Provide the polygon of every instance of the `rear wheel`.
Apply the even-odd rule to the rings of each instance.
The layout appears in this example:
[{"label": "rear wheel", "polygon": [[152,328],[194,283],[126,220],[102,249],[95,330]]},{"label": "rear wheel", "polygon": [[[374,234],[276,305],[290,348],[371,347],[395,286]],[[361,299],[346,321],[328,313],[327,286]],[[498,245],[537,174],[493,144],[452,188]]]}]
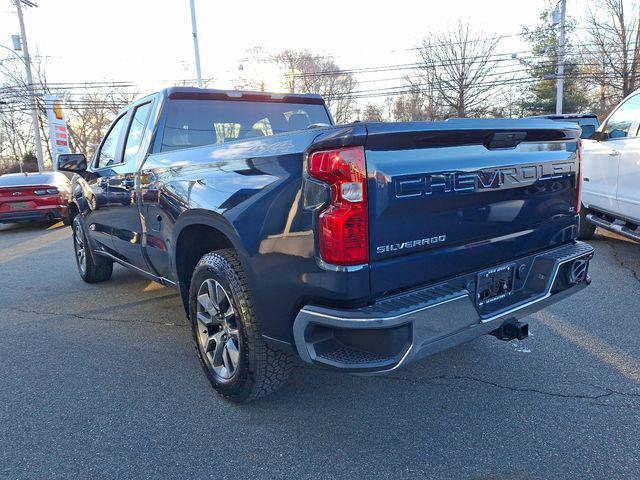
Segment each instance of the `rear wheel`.
[{"label": "rear wheel", "polygon": [[592,239],[595,233],[596,227],[593,223],[589,222],[586,217],[588,210],[583,206],[580,211],[579,229],[578,234],[578,239],[583,240],[587,240]]},{"label": "rear wheel", "polygon": [[81,277],[86,283],[95,283],[105,281],[111,278],[113,267],[113,262],[105,258],[93,255],[89,246],[80,216],[76,215],[73,221],[73,237],[74,249],[78,270]]},{"label": "rear wheel", "polygon": [[270,394],[286,382],[291,370],[291,359],[289,355],[266,344],[263,339],[254,312],[248,285],[241,265],[234,250],[228,249],[209,253],[202,257],[195,269],[191,280],[189,298],[190,318],[200,360],[213,387],[226,398],[237,403],[244,403]]}]

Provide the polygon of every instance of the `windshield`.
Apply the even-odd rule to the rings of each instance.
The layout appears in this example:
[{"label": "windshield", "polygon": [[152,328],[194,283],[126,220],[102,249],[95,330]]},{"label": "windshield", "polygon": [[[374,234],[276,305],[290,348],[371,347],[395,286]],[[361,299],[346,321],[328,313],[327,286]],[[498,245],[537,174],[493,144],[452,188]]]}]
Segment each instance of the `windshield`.
[{"label": "windshield", "polygon": [[162,142],[161,151],[165,151],[214,144],[220,144],[236,140],[255,138],[286,132],[304,129],[313,124],[331,124],[325,105],[246,101],[204,100],[190,100],[176,99],[169,101],[167,117]]}]

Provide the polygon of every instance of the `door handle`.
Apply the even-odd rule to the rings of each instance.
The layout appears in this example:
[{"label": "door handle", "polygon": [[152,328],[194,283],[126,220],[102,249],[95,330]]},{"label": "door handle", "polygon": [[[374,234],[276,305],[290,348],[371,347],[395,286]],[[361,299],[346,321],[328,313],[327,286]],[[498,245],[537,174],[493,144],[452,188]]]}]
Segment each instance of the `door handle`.
[{"label": "door handle", "polygon": [[609,152],[609,156],[619,156],[620,154],[620,152],[619,151],[614,149]]},{"label": "door handle", "polygon": [[123,179],[121,183],[122,187],[128,189],[134,187],[134,180],[132,179]]}]

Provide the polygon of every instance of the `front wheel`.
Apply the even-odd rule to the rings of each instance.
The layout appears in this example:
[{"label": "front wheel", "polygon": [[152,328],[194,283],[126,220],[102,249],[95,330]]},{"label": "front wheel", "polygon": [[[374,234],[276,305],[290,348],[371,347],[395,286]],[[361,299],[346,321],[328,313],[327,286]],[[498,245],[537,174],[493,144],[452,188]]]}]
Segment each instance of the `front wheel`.
[{"label": "front wheel", "polygon": [[94,256],[92,253],[79,215],[75,215],[73,222],[73,235],[74,251],[79,274],[84,281],[88,283],[95,283],[105,281],[111,278],[113,267],[113,262],[105,258]]},{"label": "front wheel", "polygon": [[247,281],[236,253],[230,249],[211,252],[202,257],[193,273],[189,293],[189,310],[193,333],[201,363],[213,387],[225,398],[238,403],[248,402],[272,393],[285,383],[291,371],[291,359],[289,355],[266,344],[263,339],[255,315]]}]

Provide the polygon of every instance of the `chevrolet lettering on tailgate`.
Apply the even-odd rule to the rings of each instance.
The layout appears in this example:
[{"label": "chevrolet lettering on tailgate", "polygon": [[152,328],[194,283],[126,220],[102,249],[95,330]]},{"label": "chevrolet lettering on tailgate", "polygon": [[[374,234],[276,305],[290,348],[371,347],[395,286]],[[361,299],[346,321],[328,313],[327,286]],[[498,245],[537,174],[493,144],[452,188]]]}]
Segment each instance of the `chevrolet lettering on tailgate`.
[{"label": "chevrolet lettering on tailgate", "polygon": [[471,192],[522,187],[540,180],[549,180],[561,178],[566,175],[573,173],[574,163],[569,162],[547,164],[503,167],[489,170],[481,170],[474,172],[452,172],[430,173],[402,176],[393,178],[397,198],[425,195],[454,193],[461,192]]}]

